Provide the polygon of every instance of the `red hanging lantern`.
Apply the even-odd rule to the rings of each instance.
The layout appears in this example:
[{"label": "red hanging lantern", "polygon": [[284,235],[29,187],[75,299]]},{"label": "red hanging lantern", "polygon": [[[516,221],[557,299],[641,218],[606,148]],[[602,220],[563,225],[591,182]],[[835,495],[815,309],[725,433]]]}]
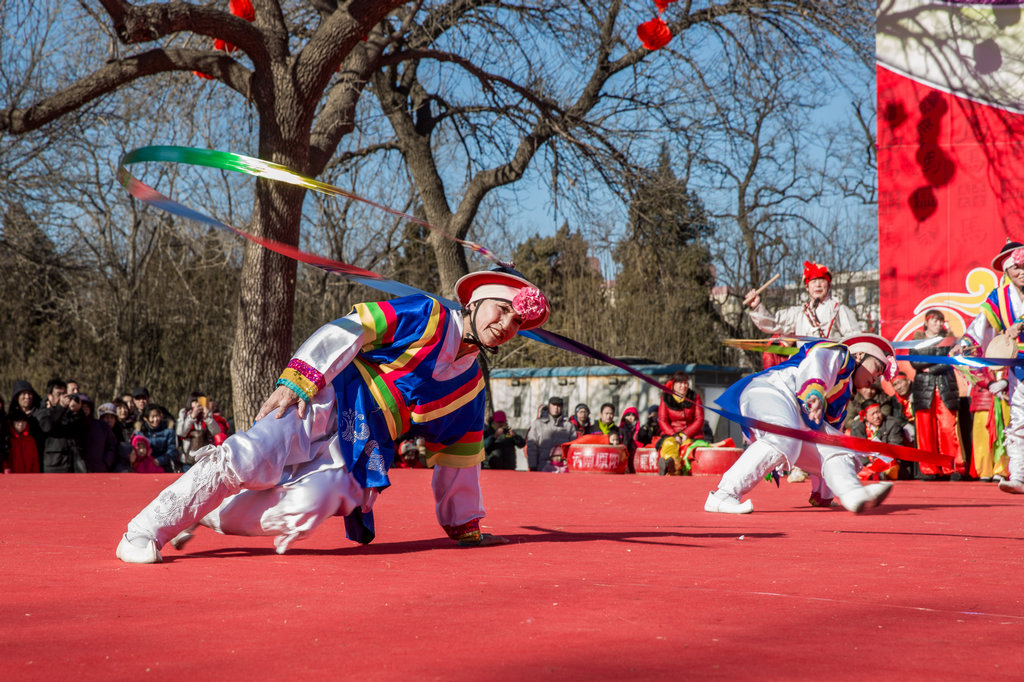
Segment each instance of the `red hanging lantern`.
[{"label": "red hanging lantern", "polygon": [[644,47],[650,50],[656,50],[660,49],[669,43],[673,37],[671,32],[667,25],[659,16],[649,21],[639,25],[637,28],[637,35]]},{"label": "red hanging lantern", "polygon": [[[249,22],[253,22],[255,18],[255,12],[251,0],[229,0],[228,7],[230,13]],[[236,51],[237,47],[217,37],[212,44],[215,50],[222,51],[230,53]],[[204,79],[212,79],[213,77],[198,71],[193,71],[194,75]]]}]

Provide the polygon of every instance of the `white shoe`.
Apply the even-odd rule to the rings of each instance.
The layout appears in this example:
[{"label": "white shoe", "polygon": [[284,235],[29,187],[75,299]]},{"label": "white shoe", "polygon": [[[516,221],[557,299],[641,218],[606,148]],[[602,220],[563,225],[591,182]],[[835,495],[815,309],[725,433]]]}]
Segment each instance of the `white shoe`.
[{"label": "white shoe", "polygon": [[193,530],[198,526],[194,525],[181,532],[172,539],[170,543],[175,549],[180,551],[194,536]]},{"label": "white shoe", "polygon": [[1001,491],[1013,494],[1024,494],[1024,482],[1012,479],[1004,479],[999,482],[998,486]]},{"label": "white shoe", "polygon": [[730,496],[723,499],[716,496],[716,492],[712,491],[707,498],[704,508],[705,512],[718,513],[747,514],[753,512],[753,505],[751,500],[747,500],[741,503],[737,498]]},{"label": "white shoe", "polygon": [[126,563],[145,564],[159,563],[163,561],[160,552],[157,550],[154,539],[149,539],[146,545],[141,547],[129,541],[125,533],[121,539],[115,553],[117,558]]},{"label": "white shoe", "polygon": [[879,505],[889,494],[893,485],[891,482],[881,482],[859,487],[841,496],[840,501],[845,509],[854,513],[859,513]]}]

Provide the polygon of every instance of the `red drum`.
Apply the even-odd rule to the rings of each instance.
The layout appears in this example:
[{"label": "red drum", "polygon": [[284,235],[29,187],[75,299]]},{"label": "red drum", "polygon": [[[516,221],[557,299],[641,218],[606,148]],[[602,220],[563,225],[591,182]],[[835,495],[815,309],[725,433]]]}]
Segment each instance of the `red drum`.
[{"label": "red drum", "polygon": [[634,469],[636,473],[658,473],[658,460],[659,456],[657,450],[652,447],[638,447],[635,452],[633,457]]},{"label": "red drum", "polygon": [[694,458],[691,464],[691,475],[720,475],[726,472],[738,459],[743,452],[743,448],[715,447],[699,447],[694,449]]},{"label": "red drum", "polygon": [[625,446],[619,445],[595,444],[573,444],[568,446],[568,454],[567,459],[569,471],[575,472],[613,474],[624,474],[627,470],[628,453]]}]

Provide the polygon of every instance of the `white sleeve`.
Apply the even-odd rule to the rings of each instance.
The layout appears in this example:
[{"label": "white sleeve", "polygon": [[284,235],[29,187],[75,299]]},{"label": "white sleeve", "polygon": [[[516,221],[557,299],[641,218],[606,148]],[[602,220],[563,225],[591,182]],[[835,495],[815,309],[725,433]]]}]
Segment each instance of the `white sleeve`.
[{"label": "white sleeve", "polygon": [[837,332],[840,339],[855,333],[859,333],[863,331],[863,326],[856,316],[852,309],[844,305],[840,304],[837,311]]},{"label": "white sleeve", "polygon": [[332,381],[355,357],[362,348],[364,341],[364,330],[358,314],[354,312],[323,326],[311,335],[299,348],[278,380],[278,384],[287,386],[309,402],[327,383]]},{"label": "white sleeve", "polygon": [[772,315],[762,303],[756,308],[748,311],[752,321],[763,332],[770,334],[795,334],[797,317],[801,309],[797,307],[786,308]]},{"label": "white sleeve", "polygon": [[984,313],[979,313],[971,322],[968,326],[962,338],[967,339],[974,345],[980,346],[983,351],[999,332],[992,327]]},{"label": "white sleeve", "polygon": [[811,348],[804,359],[799,364],[797,374],[797,397],[801,404],[805,403],[812,395],[818,395],[824,406],[828,393],[835,387],[839,375],[847,361],[848,352],[845,347],[839,347],[821,344]]}]

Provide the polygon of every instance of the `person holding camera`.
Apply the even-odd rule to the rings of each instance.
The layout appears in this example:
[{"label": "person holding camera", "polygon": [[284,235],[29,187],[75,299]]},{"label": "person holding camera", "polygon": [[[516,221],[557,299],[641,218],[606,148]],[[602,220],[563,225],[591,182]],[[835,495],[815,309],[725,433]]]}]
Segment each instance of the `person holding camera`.
[{"label": "person holding camera", "polygon": [[500,410],[494,412],[490,423],[484,431],[485,468],[515,470],[517,461],[516,449],[525,447],[525,439],[520,435],[515,433],[507,421],[506,413]]},{"label": "person holding camera", "polygon": [[206,396],[198,392],[190,393],[188,406],[180,409],[176,425],[176,433],[179,439],[182,471],[186,471],[196,462],[192,453],[207,445],[214,444],[217,435],[221,433],[221,427],[215,419],[208,405],[208,400]]},{"label": "person holding camera", "polygon": [[82,455],[86,430],[85,416],[82,410],[81,400],[79,394],[68,394],[66,383],[57,377],[47,383],[47,407],[37,411],[37,417],[44,441],[43,446],[42,469],[43,473],[70,473],[86,471],[84,459]]}]

